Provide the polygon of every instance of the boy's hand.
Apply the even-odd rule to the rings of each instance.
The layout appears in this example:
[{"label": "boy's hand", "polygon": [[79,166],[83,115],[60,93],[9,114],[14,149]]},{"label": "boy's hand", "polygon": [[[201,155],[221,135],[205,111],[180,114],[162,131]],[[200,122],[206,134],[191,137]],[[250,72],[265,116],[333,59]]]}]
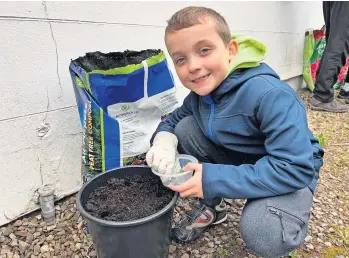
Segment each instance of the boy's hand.
[{"label": "boy's hand", "polygon": [[196,197],[203,198],[202,176],[202,164],[194,163],[189,163],[182,169],[185,171],[195,170],[195,173],[192,178],[191,178],[186,182],[180,185],[176,186],[170,185],[169,188],[174,191],[179,192],[181,197]]},{"label": "boy's hand", "polygon": [[156,134],[153,143],[153,145],[147,153],[146,158],[147,164],[153,169],[159,173],[168,174],[172,174],[174,166],[176,154],[178,141],[177,137],[173,134],[168,132],[160,132]]}]

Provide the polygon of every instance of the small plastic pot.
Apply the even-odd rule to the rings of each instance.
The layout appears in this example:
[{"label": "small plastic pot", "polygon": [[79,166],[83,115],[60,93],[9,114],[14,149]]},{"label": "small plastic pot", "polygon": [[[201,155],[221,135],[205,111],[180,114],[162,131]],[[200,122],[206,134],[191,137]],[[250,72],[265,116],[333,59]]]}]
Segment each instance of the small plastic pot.
[{"label": "small plastic pot", "polygon": [[159,176],[164,186],[175,185],[179,185],[185,182],[190,179],[193,175],[193,171],[189,171],[183,172],[183,167],[184,167],[189,163],[198,163],[198,160],[194,157],[189,155],[183,154],[181,154],[177,156],[175,166],[172,174],[167,174],[159,173],[156,171],[152,169],[152,171],[155,175]]}]

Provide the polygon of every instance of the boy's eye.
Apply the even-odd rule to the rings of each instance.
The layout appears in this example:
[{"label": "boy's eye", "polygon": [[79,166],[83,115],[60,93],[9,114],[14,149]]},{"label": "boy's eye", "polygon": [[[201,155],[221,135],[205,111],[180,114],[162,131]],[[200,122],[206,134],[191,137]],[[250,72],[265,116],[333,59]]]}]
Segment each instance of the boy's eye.
[{"label": "boy's eye", "polygon": [[212,49],[208,48],[202,48],[201,50],[200,48],[200,53],[203,54],[209,53],[208,52]]},{"label": "boy's eye", "polygon": [[183,63],[185,59],[182,57],[178,58],[175,60],[176,65],[177,64]]}]

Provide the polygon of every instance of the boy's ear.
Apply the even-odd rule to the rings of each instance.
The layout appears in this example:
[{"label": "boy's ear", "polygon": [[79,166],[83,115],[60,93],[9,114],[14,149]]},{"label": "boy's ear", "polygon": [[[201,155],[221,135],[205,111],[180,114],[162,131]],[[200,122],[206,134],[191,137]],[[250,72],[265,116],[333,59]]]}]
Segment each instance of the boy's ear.
[{"label": "boy's ear", "polygon": [[229,63],[237,53],[238,51],[238,45],[236,41],[235,40],[231,40],[228,45],[229,57]]}]

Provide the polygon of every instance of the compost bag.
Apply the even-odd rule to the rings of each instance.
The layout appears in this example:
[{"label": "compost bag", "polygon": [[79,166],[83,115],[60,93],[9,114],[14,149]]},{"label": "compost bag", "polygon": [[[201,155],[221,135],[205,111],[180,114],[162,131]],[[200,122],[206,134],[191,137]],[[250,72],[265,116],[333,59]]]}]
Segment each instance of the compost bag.
[{"label": "compost bag", "polygon": [[126,165],[144,163],[145,154],[150,148],[150,139],[161,119],[178,107],[178,102],[175,85],[164,52],[160,50],[149,49],[141,51],[130,51],[106,53],[96,52],[90,53],[71,61],[69,68],[74,90],[81,123],[83,130],[82,155],[82,177],[85,182],[99,173]]}]

